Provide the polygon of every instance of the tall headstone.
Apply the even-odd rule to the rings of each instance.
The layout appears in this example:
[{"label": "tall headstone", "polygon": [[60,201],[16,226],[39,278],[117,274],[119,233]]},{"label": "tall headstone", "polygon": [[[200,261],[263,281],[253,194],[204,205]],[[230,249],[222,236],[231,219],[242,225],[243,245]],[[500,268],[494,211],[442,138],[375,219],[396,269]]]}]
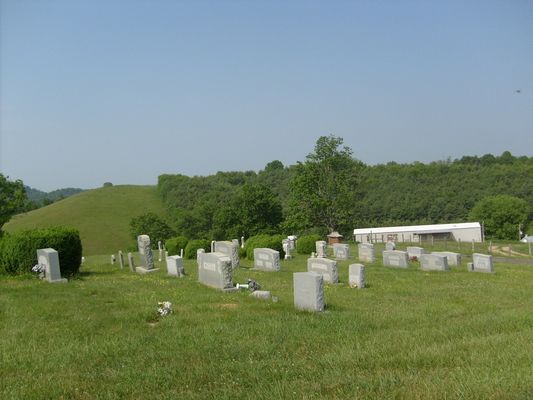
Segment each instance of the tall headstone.
[{"label": "tall headstone", "polygon": [[139,253],[141,260],[142,266],[136,267],[136,272],[143,274],[148,273],[155,272],[159,270],[158,268],[154,268],[153,254],[150,245],[150,239],[148,235],[139,235],[137,238]]},{"label": "tall headstone", "polygon": [[420,257],[420,265],[422,270],[429,271],[445,271],[449,270],[447,257],[445,255],[429,254],[422,254]]},{"label": "tall headstone", "polygon": [[243,248],[244,248],[245,244],[245,237],[243,236],[241,236],[241,240],[240,247]]},{"label": "tall headstone", "polygon": [[335,243],[331,246],[333,246],[333,250],[334,258],[335,258],[339,260],[347,260],[350,256],[350,249],[348,244],[336,243]]},{"label": "tall headstone", "polygon": [[180,256],[167,256],[166,258],[167,270],[168,275],[180,277],[186,276],[185,275],[183,260]]},{"label": "tall headstone", "polygon": [[205,285],[218,289],[233,289],[233,269],[231,265],[231,260],[226,254],[214,252],[215,253],[202,253],[199,259],[198,280]]},{"label": "tall headstone", "polygon": [[316,241],[315,246],[316,244],[316,251],[317,257],[322,258],[328,257],[327,256],[327,242],[325,241]]},{"label": "tall headstone", "polygon": [[453,252],[432,252],[431,254],[441,255],[447,257],[447,261],[449,266],[460,266],[461,264],[461,254]]},{"label": "tall headstone", "polygon": [[290,235],[287,237],[288,241],[290,250],[293,251],[296,249],[296,236],[292,235]]},{"label": "tall headstone", "polygon": [[230,259],[232,264],[232,268],[238,268],[240,263],[239,252],[239,247],[238,242],[236,243],[232,241],[214,241],[214,252],[218,252],[227,255]]},{"label": "tall headstone", "polygon": [[280,271],[280,255],[278,251],[272,249],[266,248],[254,248],[254,268],[259,270],[268,271]]},{"label": "tall headstone", "polygon": [[407,251],[409,259],[411,259],[415,257],[420,260],[420,256],[423,254],[427,254],[426,250],[424,248],[420,247],[413,246],[409,246],[408,248],[407,246]]},{"label": "tall headstone", "polygon": [[358,246],[358,257],[359,261],[363,262],[374,263],[375,261],[375,252],[374,245],[370,243],[359,243]]},{"label": "tall headstone", "polygon": [[308,272],[315,272],[323,275],[324,281],[328,283],[338,283],[338,275],[337,262],[334,260],[316,257],[317,258],[309,258],[307,261],[307,268]]},{"label": "tall headstone", "polygon": [[293,274],[294,298],[294,304],[296,309],[310,311],[323,311],[325,307],[323,276],[321,274],[313,272],[298,272]]},{"label": "tall headstone", "polygon": [[129,251],[127,256],[128,258],[128,263],[129,267],[132,272],[135,272],[135,267],[134,263],[133,254],[130,252]]},{"label": "tall headstone", "polygon": [[38,265],[45,265],[45,270],[44,279],[51,283],[66,283],[67,279],[61,277],[59,258],[58,253],[55,249],[51,248],[47,248],[43,249],[37,249],[37,255]]},{"label": "tall headstone", "polygon": [[403,251],[393,250],[395,251],[383,251],[383,264],[384,266],[404,268],[408,268],[408,253]]},{"label": "tall headstone", "polygon": [[205,254],[205,250],[202,248],[198,248],[196,252],[196,258],[198,266],[200,266],[201,261],[201,257]]},{"label": "tall headstone", "polygon": [[363,264],[350,264],[349,267],[349,283],[350,287],[356,287],[359,289],[365,288],[365,268]]},{"label": "tall headstone", "polygon": [[477,253],[472,253],[473,261],[472,272],[479,272],[492,273],[494,272],[493,257],[490,255],[481,254]]},{"label": "tall headstone", "polygon": [[118,257],[120,268],[124,268],[124,258],[123,254],[121,250],[119,250],[118,255]]},{"label": "tall headstone", "polygon": [[390,251],[392,250],[396,250],[396,246],[394,242],[390,241],[387,241],[385,245],[385,249]]},{"label": "tall headstone", "polygon": [[158,261],[161,262],[162,260],[162,254],[163,250],[161,241],[158,241],[158,245],[159,257]]}]

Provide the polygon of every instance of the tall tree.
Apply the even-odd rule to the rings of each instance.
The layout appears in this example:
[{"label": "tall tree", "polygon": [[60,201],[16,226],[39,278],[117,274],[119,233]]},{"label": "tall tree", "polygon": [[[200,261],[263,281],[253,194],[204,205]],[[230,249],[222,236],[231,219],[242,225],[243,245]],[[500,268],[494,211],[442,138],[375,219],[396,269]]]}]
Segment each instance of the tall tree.
[{"label": "tall tree", "polygon": [[513,240],[519,239],[519,227],[525,231],[527,226],[530,209],[526,201],[522,199],[506,195],[498,195],[485,198],[479,201],[473,208],[470,213],[470,219],[484,222],[486,234],[489,237]]},{"label": "tall tree", "polygon": [[295,174],[290,184],[291,190],[287,217],[285,226],[292,230],[303,230],[315,228],[330,231],[348,229],[353,217],[354,201],[358,184],[358,169],[362,164],[352,159],[352,151],[348,146],[343,146],[343,139],[332,135],[320,137],[317,141],[313,152],[308,155],[304,163],[299,162],[296,168]]},{"label": "tall tree", "polygon": [[1,229],[6,222],[15,214],[23,210],[26,202],[26,193],[22,180],[10,181],[7,177],[0,173],[0,235],[1,233]]}]

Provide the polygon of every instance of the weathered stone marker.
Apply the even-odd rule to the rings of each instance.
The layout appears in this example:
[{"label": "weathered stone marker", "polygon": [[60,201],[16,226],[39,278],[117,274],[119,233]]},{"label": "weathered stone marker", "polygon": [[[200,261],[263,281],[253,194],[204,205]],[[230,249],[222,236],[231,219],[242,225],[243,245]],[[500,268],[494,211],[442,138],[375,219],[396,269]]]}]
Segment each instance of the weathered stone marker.
[{"label": "weathered stone marker", "polygon": [[461,254],[453,252],[432,252],[431,254],[441,255],[447,257],[448,266],[460,266],[461,264]]},{"label": "weathered stone marker", "polygon": [[280,255],[278,251],[272,249],[266,248],[254,248],[254,268],[259,270],[268,271],[280,271]]},{"label": "weathered stone marker", "polygon": [[350,287],[356,287],[359,289],[365,288],[365,268],[363,264],[350,264],[349,267],[349,283]]},{"label": "weathered stone marker", "polygon": [[394,251],[383,251],[383,264],[384,266],[404,268],[408,268],[408,253],[404,251],[392,250]]},{"label": "weathered stone marker", "polygon": [[47,248],[43,249],[37,249],[37,255],[38,265],[45,265],[45,272],[44,279],[51,283],[66,283],[67,279],[61,277],[59,258],[58,253],[55,249],[51,248]]},{"label": "weathered stone marker", "polygon": [[118,255],[118,257],[120,268],[124,268],[124,258],[123,254],[121,250],[119,250]]},{"label": "weathered stone marker", "polygon": [[231,260],[232,268],[238,268],[240,263],[239,252],[239,245],[237,240],[236,242],[230,241],[214,241],[214,251],[212,252],[217,252],[222,253],[228,256]]},{"label": "weathered stone marker", "polygon": [[371,263],[375,262],[375,252],[374,245],[370,243],[359,243],[358,246],[358,257],[359,261],[363,262],[367,262]]},{"label": "weathered stone marker", "polygon": [[422,254],[420,257],[420,265],[422,270],[429,271],[449,271],[448,260],[445,255],[429,254]]},{"label": "weathered stone marker", "polygon": [[335,258],[339,260],[347,260],[350,256],[350,249],[348,244],[336,243],[335,243],[331,246],[333,246],[333,250],[334,258]]},{"label": "weathered stone marker", "polygon": [[154,268],[153,254],[150,245],[150,239],[148,235],[139,235],[137,238],[139,253],[143,266],[136,267],[136,272],[143,274],[155,272],[159,270],[158,268]]},{"label": "weathered stone marker", "polygon": [[420,256],[427,253],[425,249],[421,247],[411,246],[406,248],[409,259],[415,257],[420,260]]},{"label": "weathered stone marker", "polygon": [[183,260],[181,257],[176,255],[177,256],[170,256],[166,257],[167,271],[168,275],[180,277],[186,276],[185,275]]},{"label": "weathered stone marker", "polygon": [[298,272],[293,274],[294,300],[295,308],[300,310],[315,311],[323,311],[325,307],[323,277],[322,275],[314,272]]},{"label": "weathered stone marker", "polygon": [[307,261],[307,268],[308,272],[315,272],[320,274],[323,276],[323,280],[328,283],[338,283],[338,276],[337,261],[323,258],[316,258],[309,258]]},{"label": "weathered stone marker", "polygon": [[396,250],[396,246],[394,242],[390,241],[388,241],[385,246],[385,249],[389,251],[394,250]]},{"label": "weathered stone marker", "polygon": [[472,253],[473,261],[473,265],[471,271],[478,272],[493,273],[494,271],[493,261],[493,257],[490,255],[481,254],[477,253]]},{"label": "weathered stone marker", "polygon": [[328,257],[327,256],[327,242],[325,241],[316,241],[315,244],[317,257],[322,258]]},{"label": "weathered stone marker", "polygon": [[231,265],[231,260],[226,254],[215,252],[213,253],[201,253],[198,259],[199,264],[198,275],[198,280],[205,285],[211,287],[218,289],[233,289],[233,269]]},{"label": "weathered stone marker", "polygon": [[129,267],[132,272],[135,272],[135,269],[133,255],[130,251],[128,254],[128,263]]}]

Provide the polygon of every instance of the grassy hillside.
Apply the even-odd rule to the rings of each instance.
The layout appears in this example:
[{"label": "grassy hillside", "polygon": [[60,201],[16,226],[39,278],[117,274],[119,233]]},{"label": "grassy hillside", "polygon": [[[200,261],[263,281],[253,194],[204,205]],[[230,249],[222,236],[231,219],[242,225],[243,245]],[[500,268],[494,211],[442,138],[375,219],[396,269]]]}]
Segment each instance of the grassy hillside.
[{"label": "grassy hillside", "polygon": [[116,253],[120,249],[125,250],[127,246],[134,243],[129,235],[129,223],[132,217],[151,211],[162,216],[164,211],[162,204],[157,195],[155,186],[139,186],[127,185],[108,187],[91,190],[80,193],[40,209],[16,216],[4,226],[7,232],[57,225],[69,226],[79,229],[82,241],[84,255]]},{"label": "grassy hillside", "polygon": [[[0,278],[0,399],[337,399],[531,399],[533,395],[533,295],[533,268],[529,265],[496,264],[494,274],[466,272],[466,262],[448,272],[422,272],[416,262],[407,269],[385,268],[378,250],[378,260],[366,268],[367,288],[360,290],[348,287],[348,264],[356,262],[356,258],[339,262],[340,284],[325,284],[326,311],[318,314],[295,311],[293,304],[293,272],[306,270],[306,256],[296,255],[294,260],[282,262],[282,270],[276,273],[251,270],[251,261],[241,260],[241,267],[234,271],[234,282],[242,283],[251,277],[278,298],[277,303],[252,299],[247,291],[227,293],[208,288],[197,282],[196,260],[185,260],[186,276],[181,279],[169,277],[163,263],[156,263],[160,271],[142,276],[109,264],[109,256],[88,257],[80,276],[66,284],[53,285],[23,276]],[[173,303],[174,314],[158,319],[155,313],[159,300]]]}]

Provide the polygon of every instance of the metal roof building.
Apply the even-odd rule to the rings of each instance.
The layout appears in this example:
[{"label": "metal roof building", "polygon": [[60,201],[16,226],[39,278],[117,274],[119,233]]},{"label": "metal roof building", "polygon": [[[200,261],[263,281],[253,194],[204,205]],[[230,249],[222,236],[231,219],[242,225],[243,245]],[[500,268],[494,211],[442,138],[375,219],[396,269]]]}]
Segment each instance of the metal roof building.
[{"label": "metal roof building", "polygon": [[483,242],[482,228],[479,222],[471,222],[469,223],[441,224],[408,226],[384,227],[354,229],[354,239],[358,242],[364,243],[367,242],[377,243],[390,241],[397,242],[419,242],[431,240],[450,240],[466,242]]}]

